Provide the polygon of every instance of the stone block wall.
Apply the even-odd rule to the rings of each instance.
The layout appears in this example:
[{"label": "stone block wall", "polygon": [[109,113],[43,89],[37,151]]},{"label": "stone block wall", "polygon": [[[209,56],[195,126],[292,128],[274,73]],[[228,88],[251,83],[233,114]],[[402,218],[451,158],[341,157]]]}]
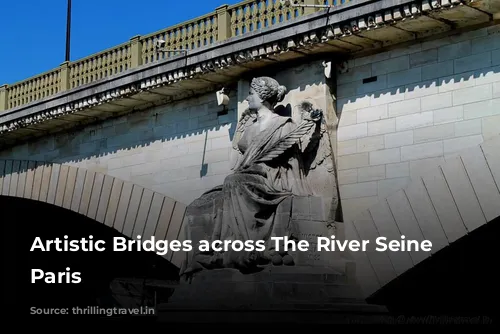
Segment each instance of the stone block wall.
[{"label": "stone block wall", "polygon": [[0,153],[0,158],[26,159],[53,162],[86,168],[90,170],[104,173],[158,192],[186,204],[205,191],[221,183],[229,171],[229,159],[232,136],[236,119],[236,99],[234,91],[230,97],[230,104],[226,108],[227,114],[217,115],[225,109],[217,105],[215,92],[194,98],[133,113],[129,115],[65,133],[43,137],[37,141],[24,144]]},{"label": "stone block wall", "polygon": [[358,213],[406,186],[412,178],[419,177],[425,170],[443,164],[446,157],[456,154],[459,150],[476,145],[500,133],[500,26],[492,26],[431,41],[427,41],[361,58],[353,59],[348,62],[348,72],[338,75],[337,110],[341,113],[338,132],[338,163],[340,190],[345,220],[352,219]]}]

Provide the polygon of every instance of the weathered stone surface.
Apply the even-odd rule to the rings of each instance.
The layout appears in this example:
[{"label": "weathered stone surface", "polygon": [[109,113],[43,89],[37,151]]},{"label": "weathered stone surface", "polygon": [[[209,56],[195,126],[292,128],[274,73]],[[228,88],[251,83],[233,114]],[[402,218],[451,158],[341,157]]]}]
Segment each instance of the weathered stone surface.
[{"label": "weathered stone surface", "polygon": [[[156,233],[155,237],[159,240],[171,240],[179,238],[179,232],[183,221],[185,208],[182,204],[153,191],[109,176],[72,166],[23,160],[0,160],[0,189],[5,196],[11,192],[13,197],[25,198],[47,203],[85,216],[109,227],[129,238],[134,239],[140,236],[144,238]],[[14,174],[17,181],[11,182]]]},{"label": "weathered stone surface", "polygon": [[[330,169],[334,155],[325,119],[329,115],[315,108],[316,104],[302,99],[307,97],[298,92],[285,96],[286,88],[270,77],[257,77],[250,82],[250,94],[247,98],[249,109],[243,112],[237,127],[232,148],[238,153],[232,168],[233,172],[223,179],[220,185],[193,201],[187,208],[186,221],[187,234],[196,248],[187,255],[181,275],[191,276],[202,270],[221,268],[236,268],[246,271],[256,271],[259,265],[289,266],[312,265],[325,265],[331,259],[315,252],[313,244],[309,252],[277,250],[273,237],[301,240],[308,240],[309,236],[330,236],[329,228],[335,228],[334,222],[337,217],[336,198],[336,182]],[[264,242],[264,249],[253,251],[227,249],[218,252],[211,248],[201,251],[199,241]],[[290,110],[291,117],[282,116],[278,103]],[[323,183],[332,183],[323,189],[312,184],[315,179]],[[312,93],[325,94],[319,85]],[[319,98],[319,106],[323,103]],[[291,107],[299,105],[298,109]]]},{"label": "weathered stone surface", "polygon": [[[487,138],[497,136],[499,77],[495,61],[499,48],[498,35],[488,33],[488,39],[481,33],[425,42],[376,55],[350,60],[349,71],[337,75],[341,98],[336,100],[329,84],[324,84],[323,68],[317,60],[277,73],[277,77],[292,89],[278,107],[298,121],[303,108],[296,108],[303,100],[322,110],[325,123],[321,123],[322,144],[311,146],[318,149],[305,174],[314,191],[287,197],[277,205],[271,235],[295,237],[299,240],[309,240],[313,249],[306,252],[273,253],[269,262],[261,265],[263,271],[244,276],[231,269],[213,270],[195,277],[189,291],[179,287],[176,294],[178,302],[187,296],[186,305],[199,299],[201,304],[231,307],[235,298],[242,307],[255,306],[272,308],[276,304],[298,305],[358,300],[359,296],[356,286],[337,263],[337,254],[314,252],[314,238],[341,232],[334,227],[341,226],[349,236],[372,238],[383,231],[398,238],[397,230],[411,237],[432,239],[439,249],[446,245],[444,235],[450,243],[498,214],[498,193],[492,181],[497,181],[496,163],[495,146],[485,146],[484,156],[475,154],[452,160],[465,147],[477,147]],[[71,138],[67,135],[49,136],[38,142],[20,145],[0,154],[1,158],[26,157],[60,161],[63,165],[41,164],[15,160],[0,161],[0,189],[4,195],[26,196],[66,207],[91,217],[132,236],[143,233],[170,240],[184,238],[183,227],[189,226],[189,238],[194,241],[212,238],[217,218],[233,211],[227,210],[226,191],[234,191],[218,185],[239,186],[230,171],[234,150],[231,144],[246,107],[239,97],[226,108],[215,105],[212,94],[203,94],[199,97],[137,113],[85,129]],[[372,292],[424,258],[412,253],[396,257],[370,253],[354,255],[364,275],[374,280],[362,283],[365,291]],[[332,219],[339,200],[343,201],[345,224],[339,224]],[[200,199],[187,207],[151,190],[166,194],[178,194],[188,204],[194,198]],[[167,259],[183,267],[186,263],[177,252]],[[371,206],[372,217],[356,218],[356,214]],[[302,137],[304,146],[314,142],[310,132]],[[425,171],[444,164],[432,174],[420,178]],[[223,282],[202,298],[201,294],[215,286],[215,282]],[[336,171],[338,175],[340,200],[337,196]],[[375,81],[363,83],[372,76],[377,76]],[[360,36],[351,36],[350,40],[360,40]],[[377,207],[378,200],[388,205]],[[270,279],[262,277],[271,270]],[[466,200],[477,196],[477,202]],[[376,272],[370,275],[372,264]],[[339,274],[329,272],[334,268]]]},{"label": "weathered stone surface", "polygon": [[308,306],[312,308],[331,307],[341,307],[345,304],[355,306],[365,305],[360,288],[351,282],[345,270],[347,263],[338,261],[334,266],[325,267],[317,266],[285,267],[268,267],[259,272],[245,275],[234,269],[220,269],[208,272],[203,272],[194,277],[192,281],[183,283],[177,287],[167,304],[159,305],[162,310],[203,310],[207,309],[220,311],[227,310],[286,310]]},{"label": "weathered stone surface", "polygon": [[[169,57],[165,60],[143,64],[140,69],[131,68],[119,74],[66,91],[66,87],[52,95],[25,105],[19,99],[10,105],[11,114],[2,120],[2,130],[9,138],[9,144],[28,135],[32,131],[23,131],[22,128],[43,122],[42,127],[53,130],[67,122],[80,122],[81,118],[76,112],[83,111],[90,116],[103,116],[108,112],[128,113],[130,107],[147,108],[149,104],[192,96],[193,91],[210,91],[214,89],[212,84],[225,84],[229,78],[234,78],[252,69],[260,68],[276,61],[285,61],[328,51],[347,56],[350,51],[374,51],[379,47],[411,41],[416,37],[426,37],[450,29],[450,24],[431,18],[430,14],[458,26],[463,27],[492,20],[490,16],[467,6],[454,6],[443,11],[439,8],[432,8],[424,15],[419,15],[419,2],[401,0],[376,4],[360,0],[354,5],[350,3],[343,5],[341,11],[321,11],[271,26],[264,30],[259,29],[199,48],[183,57]],[[365,61],[357,62],[358,67],[365,66],[370,75],[392,75],[393,79],[387,78],[394,85],[408,82],[409,75],[403,75],[401,71],[417,69],[413,80],[417,80],[419,66],[435,60],[437,43],[434,49],[425,42],[426,48],[415,48],[415,52],[387,52],[391,57],[371,57],[372,63]],[[492,11],[491,0],[481,0],[478,4]],[[120,100],[119,105],[112,106],[106,102]],[[151,133],[144,133],[139,137],[146,140]],[[336,22],[335,26],[325,25],[325,22]],[[132,62],[137,67],[138,58]],[[359,26],[353,26],[352,22],[357,22]],[[352,74],[351,79],[356,80],[356,76]]]},{"label": "weathered stone surface", "polygon": [[[347,124],[339,123],[339,133],[343,134],[338,141],[340,180],[340,197],[350,203],[356,200],[356,195],[360,198],[374,196],[373,192],[360,191],[353,193],[353,189],[364,189],[363,183],[372,180],[365,174],[368,166],[386,166],[385,177],[394,181],[379,179],[383,173],[377,174],[378,187],[376,196],[384,197],[406,185],[405,177],[418,177],[427,169],[444,162],[444,157],[456,156],[462,148],[477,146],[482,142],[499,134],[496,126],[498,111],[497,85],[500,79],[498,67],[494,61],[496,53],[499,49],[498,36],[492,28],[484,27],[454,34],[359,58],[354,56],[349,62],[348,74],[339,73],[338,83],[344,82],[345,74],[352,80],[352,73],[364,73],[371,76],[377,75],[376,79],[366,76],[355,81],[349,80],[350,89],[344,88],[337,107],[342,121],[343,113],[356,114]],[[351,217],[358,211],[364,208],[361,200],[356,208],[349,204],[343,212],[345,216]],[[380,135],[384,136],[383,147],[373,141]],[[396,81],[399,74],[409,82]],[[366,70],[371,63],[371,74]],[[395,86],[389,85],[389,76]],[[400,170],[392,166],[404,166]],[[368,99],[368,104],[359,103]],[[367,163],[365,153],[370,156]]]}]

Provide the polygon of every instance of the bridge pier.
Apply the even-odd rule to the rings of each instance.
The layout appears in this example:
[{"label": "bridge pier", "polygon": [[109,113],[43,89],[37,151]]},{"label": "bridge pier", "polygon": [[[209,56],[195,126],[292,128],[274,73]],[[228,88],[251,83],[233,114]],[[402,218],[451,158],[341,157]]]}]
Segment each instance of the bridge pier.
[{"label": "bridge pier", "polygon": [[380,321],[379,317],[387,315],[387,309],[381,305],[373,305],[366,303],[361,290],[354,277],[350,277],[345,271],[338,271],[329,267],[314,267],[276,267],[266,268],[257,274],[245,275],[230,269],[200,274],[188,283],[183,283],[175,289],[168,302],[157,306],[158,314],[158,321],[173,323],[179,322],[184,323],[233,323],[237,322],[260,323],[278,322],[291,323],[309,323],[322,318],[321,323],[347,323],[353,321]]}]

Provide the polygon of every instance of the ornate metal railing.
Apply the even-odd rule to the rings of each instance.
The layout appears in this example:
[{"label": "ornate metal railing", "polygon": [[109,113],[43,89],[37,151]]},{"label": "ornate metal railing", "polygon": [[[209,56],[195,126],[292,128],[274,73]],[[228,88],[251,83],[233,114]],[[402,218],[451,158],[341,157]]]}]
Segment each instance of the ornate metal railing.
[{"label": "ornate metal railing", "polygon": [[[196,49],[211,45],[219,41],[292,20],[298,17],[312,13],[323,9],[319,7],[307,7],[284,5],[278,0],[247,0],[231,6],[225,5],[219,7],[213,12],[177,25],[143,36],[136,36],[124,43],[109,49],[72,62],[65,62],[57,68],[13,84],[0,86],[0,112],[33,102],[63,91],[84,85],[136,67],[176,55],[176,52],[158,52],[155,46],[158,40],[163,40],[165,49],[180,51]],[[337,5],[349,2],[351,0],[299,0],[299,4],[312,5]]]}]

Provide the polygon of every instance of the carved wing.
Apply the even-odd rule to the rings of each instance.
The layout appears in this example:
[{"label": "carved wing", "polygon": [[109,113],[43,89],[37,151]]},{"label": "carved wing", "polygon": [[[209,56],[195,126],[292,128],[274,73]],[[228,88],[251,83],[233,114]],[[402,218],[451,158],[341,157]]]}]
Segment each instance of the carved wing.
[{"label": "carved wing", "polygon": [[[332,151],[329,133],[326,128],[326,124],[322,121],[319,131],[312,136],[308,146],[305,149],[303,153],[307,158],[312,159],[310,162],[309,169],[314,169],[318,166],[326,162],[327,165],[330,165],[330,161],[328,159],[332,156]],[[328,166],[327,169],[333,168],[333,166]]]},{"label": "carved wing", "polygon": [[[327,158],[331,157],[332,152],[330,140],[325,119],[322,110],[315,108],[311,102],[307,101],[302,101],[298,107],[301,113],[302,119],[312,119],[317,125],[313,131],[303,138],[302,144],[303,144],[302,148],[303,160],[308,169],[314,169],[319,165],[323,164]],[[326,167],[330,169],[330,166]]]},{"label": "carved wing", "polygon": [[300,141],[301,138],[313,128],[316,124],[313,120],[309,119],[303,121],[298,127],[291,132],[285,136],[281,138],[273,145],[267,149],[261,152],[254,162],[263,162],[270,161],[278,157],[295,144]]}]

